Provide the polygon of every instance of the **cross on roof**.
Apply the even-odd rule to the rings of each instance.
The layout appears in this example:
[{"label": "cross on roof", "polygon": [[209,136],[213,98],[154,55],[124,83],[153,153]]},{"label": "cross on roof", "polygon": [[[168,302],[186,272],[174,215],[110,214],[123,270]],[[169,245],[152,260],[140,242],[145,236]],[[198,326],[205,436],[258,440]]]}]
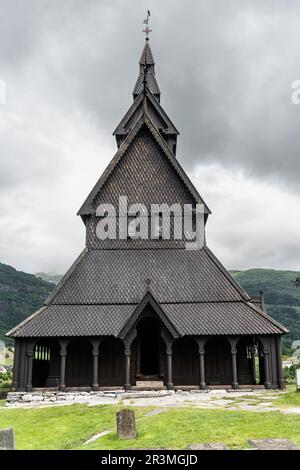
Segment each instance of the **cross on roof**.
[{"label": "cross on roof", "polygon": [[149,22],[150,12],[151,11],[147,10],[147,16],[143,23],[144,24],[146,25],[144,30],[143,31],[146,35],[146,39],[148,39],[149,33],[153,31],[149,28]]}]

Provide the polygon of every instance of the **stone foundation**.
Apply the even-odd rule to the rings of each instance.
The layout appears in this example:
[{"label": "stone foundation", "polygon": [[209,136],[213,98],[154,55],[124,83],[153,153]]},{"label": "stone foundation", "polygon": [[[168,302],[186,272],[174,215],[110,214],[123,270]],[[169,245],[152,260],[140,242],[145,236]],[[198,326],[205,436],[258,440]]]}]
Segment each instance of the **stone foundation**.
[{"label": "stone foundation", "polygon": [[150,398],[154,396],[159,397],[170,395],[175,392],[167,391],[159,391],[151,392],[143,391],[137,392],[131,391],[127,392],[119,390],[117,391],[70,391],[66,392],[56,391],[52,391],[16,392],[8,392],[6,406],[10,407],[23,405],[47,404],[51,405],[57,403],[64,404],[75,403],[89,403],[95,401],[95,402],[99,401],[105,403],[116,403],[120,400],[130,398]]}]

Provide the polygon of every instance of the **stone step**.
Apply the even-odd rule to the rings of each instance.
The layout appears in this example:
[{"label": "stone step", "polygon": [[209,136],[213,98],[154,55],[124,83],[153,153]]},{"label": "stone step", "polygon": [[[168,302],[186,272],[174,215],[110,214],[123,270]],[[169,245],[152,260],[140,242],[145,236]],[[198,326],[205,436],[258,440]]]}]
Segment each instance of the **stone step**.
[{"label": "stone step", "polygon": [[144,381],[136,381],[136,387],[139,388],[164,388],[164,384],[163,381],[146,380]]}]

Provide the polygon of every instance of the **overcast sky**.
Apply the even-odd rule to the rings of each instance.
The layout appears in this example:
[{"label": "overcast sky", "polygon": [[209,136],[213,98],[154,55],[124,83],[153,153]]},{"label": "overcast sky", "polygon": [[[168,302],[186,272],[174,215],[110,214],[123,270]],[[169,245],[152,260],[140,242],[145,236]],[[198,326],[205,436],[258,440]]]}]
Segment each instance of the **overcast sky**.
[{"label": "overcast sky", "polygon": [[0,261],[28,272],[46,271],[64,273],[84,246],[85,235],[84,224],[75,214],[117,149],[112,132],[132,102],[132,91],[138,72],[138,61],[144,44],[143,21],[147,8],[151,9],[151,45],[156,63],[156,75],[162,92],[161,103],[179,130],[178,159],[212,211],[207,226],[207,243],[227,268],[263,267],[300,270],[300,199],[299,184],[300,162],[300,106],[291,102],[291,83],[300,78],[300,0],[242,0],[146,0],[0,0],[0,79],[6,83],[6,101],[0,107]]}]

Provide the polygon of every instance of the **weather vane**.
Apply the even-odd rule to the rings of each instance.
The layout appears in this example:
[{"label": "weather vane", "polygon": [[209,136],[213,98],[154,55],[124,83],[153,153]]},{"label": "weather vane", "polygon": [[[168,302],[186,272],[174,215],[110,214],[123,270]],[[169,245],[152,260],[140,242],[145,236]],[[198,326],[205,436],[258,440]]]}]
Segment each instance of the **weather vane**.
[{"label": "weather vane", "polygon": [[147,16],[143,23],[145,25],[146,25],[144,30],[143,31],[146,35],[146,39],[148,39],[149,33],[153,31],[149,28],[149,24],[150,12],[151,11],[147,10]]}]

